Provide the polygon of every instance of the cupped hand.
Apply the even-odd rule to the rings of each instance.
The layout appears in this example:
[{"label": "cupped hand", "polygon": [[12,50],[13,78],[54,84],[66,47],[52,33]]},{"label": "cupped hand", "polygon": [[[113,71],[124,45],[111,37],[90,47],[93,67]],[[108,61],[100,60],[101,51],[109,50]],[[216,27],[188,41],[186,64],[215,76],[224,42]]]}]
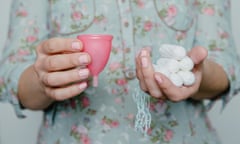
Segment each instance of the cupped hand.
[{"label": "cupped hand", "polygon": [[41,88],[45,95],[55,100],[64,100],[73,97],[82,92],[87,88],[87,82],[90,75],[89,70],[86,66],[90,63],[91,60],[89,55],[83,52],[82,42],[76,39],[57,38],[53,38],[43,42],[38,46],[36,51],[37,55],[37,58],[34,64],[34,69],[37,74],[39,82],[40,82]]},{"label": "cupped hand", "polygon": [[191,97],[192,96],[196,93],[198,92],[202,79],[203,65],[205,60],[207,56],[207,51],[202,47],[194,47],[188,52],[188,56],[193,60],[194,64],[193,72],[195,76],[196,80],[194,84],[190,86],[184,86],[178,87],[173,84],[167,77],[162,74],[158,72],[154,72],[154,69],[152,64],[149,50],[145,49],[144,48],[136,58],[136,64],[137,78],[138,76],[140,86],[142,90],[148,93],[152,96],[158,98],[167,99],[175,102],[184,100]]}]

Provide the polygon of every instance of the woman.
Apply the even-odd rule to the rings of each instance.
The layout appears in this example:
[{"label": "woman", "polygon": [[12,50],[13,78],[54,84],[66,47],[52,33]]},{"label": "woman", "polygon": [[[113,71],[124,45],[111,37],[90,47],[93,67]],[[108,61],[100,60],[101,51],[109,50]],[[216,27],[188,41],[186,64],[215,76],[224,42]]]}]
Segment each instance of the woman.
[{"label": "woman", "polygon": [[[164,143],[175,144],[201,143],[216,144],[220,143],[214,130],[209,123],[206,113],[207,107],[203,103],[204,98],[210,100],[210,105],[217,99],[222,99],[225,103],[236,94],[239,88],[239,66],[237,65],[238,57],[232,40],[229,21],[229,1],[205,0],[194,0],[182,1],[172,0],[168,1],[164,0],[118,0],[114,1],[106,0],[99,1],[93,0],[70,0],[66,1],[54,0],[35,1],[31,0],[18,0],[13,3],[12,7],[8,42],[4,51],[0,72],[2,81],[0,91],[1,99],[11,102],[14,106],[19,117],[23,117],[21,109],[44,110],[44,119],[39,133],[38,144],[90,143],[99,144],[125,143],[134,144]],[[166,77],[160,73],[154,73],[151,63],[158,58],[156,54],[160,46],[165,43],[180,45],[186,48],[189,56],[195,64],[193,72],[196,78],[196,83],[189,87],[177,87]],[[89,70],[86,66],[91,62],[91,58],[88,54],[83,52],[82,43],[75,36],[86,33],[112,34],[114,36],[112,50],[109,62],[99,78],[99,85],[96,89],[89,84],[90,75]],[[150,105],[152,119],[151,126],[148,130],[148,135],[143,137],[141,133],[135,131],[134,125],[137,108],[132,98],[136,91],[132,88],[139,87],[151,96]]]}]

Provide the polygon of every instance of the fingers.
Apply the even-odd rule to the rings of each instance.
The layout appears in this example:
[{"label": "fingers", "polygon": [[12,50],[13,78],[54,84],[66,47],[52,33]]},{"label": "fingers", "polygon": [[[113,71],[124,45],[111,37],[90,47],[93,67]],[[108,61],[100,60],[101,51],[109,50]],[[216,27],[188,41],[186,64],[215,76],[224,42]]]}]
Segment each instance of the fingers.
[{"label": "fingers", "polygon": [[198,72],[194,75],[196,75],[196,80],[195,84],[194,84],[190,86],[184,86],[178,87],[173,84],[168,78],[163,75],[159,73],[155,73],[155,75],[154,76],[157,82],[159,87],[166,98],[167,99],[174,102],[178,102],[184,100],[188,98],[197,92],[200,84],[200,78],[201,80],[200,73]]},{"label": "fingers", "polygon": [[38,69],[48,72],[63,70],[74,68],[74,67],[85,66],[90,63],[91,60],[89,55],[86,53],[81,52],[83,48],[82,47],[82,42],[76,39],[55,38],[51,39],[47,40],[39,45],[37,49],[37,60],[35,64]]},{"label": "fingers", "polygon": [[48,96],[57,101],[60,101],[68,99],[73,97],[83,92],[87,87],[87,82],[83,82],[81,83],[76,84],[65,86],[67,87],[56,88],[46,87],[45,92]]},{"label": "fingers", "polygon": [[144,49],[145,50],[142,50],[138,59],[137,60],[138,66],[137,70],[138,69],[137,74],[140,81],[140,85],[143,90],[147,90],[149,92],[151,96],[156,97],[158,98],[162,96],[162,94],[154,77],[154,71],[153,67],[151,63],[150,55],[148,50]]},{"label": "fingers", "polygon": [[91,61],[90,56],[86,53],[81,51],[83,50],[81,41],[75,39],[55,38],[47,40],[40,44],[37,48],[37,59],[34,65],[34,68],[42,85],[41,87],[47,96],[52,98],[56,100],[62,100],[76,96],[87,88],[87,80],[89,76],[89,71],[86,67]]},{"label": "fingers", "polygon": [[194,64],[199,64],[206,58],[208,54],[207,50],[202,47],[195,47],[191,49],[188,54],[191,59],[193,60]]},{"label": "fingers", "polygon": [[80,40],[76,39],[57,38],[53,38],[48,40],[42,43],[39,51],[41,51],[41,52],[46,54],[47,55],[61,53],[67,52],[71,52],[82,51],[83,50],[82,46],[82,42]]},{"label": "fingers", "polygon": [[45,58],[44,61],[45,61],[44,64],[43,69],[46,69],[44,70],[50,72],[55,71],[64,70],[72,68],[81,66],[85,66],[89,64],[91,60],[90,61],[90,56],[86,53],[70,53],[68,54],[59,54],[50,56]]},{"label": "fingers", "polygon": [[168,78],[160,73],[155,73],[152,65],[149,52],[147,50],[143,50],[137,58],[136,60],[137,70],[137,76],[139,80],[141,88],[142,89],[147,92],[152,96],[158,98],[165,98],[171,101],[176,102],[187,99],[193,95],[198,91],[201,81],[202,72],[201,67],[201,63],[205,60],[207,56],[207,52],[204,48],[200,47],[194,47],[189,53],[189,55],[193,61],[195,65],[195,67],[193,70],[194,74],[196,78],[196,82],[193,85],[189,86],[176,87]]},{"label": "fingers", "polygon": [[190,86],[186,86],[178,87],[173,84],[168,78],[163,75],[159,74],[155,74],[155,78],[158,83],[158,85],[165,97],[166,95],[167,99],[172,101],[175,102],[181,101],[186,99],[197,93],[199,89],[202,78],[202,64],[205,59],[206,59],[207,55],[208,55],[207,50],[202,47],[195,47],[191,49],[188,54],[189,56],[193,61],[195,65],[193,70],[192,70],[195,76],[196,80],[194,84]]},{"label": "fingers", "polygon": [[67,71],[61,71],[49,73],[44,74],[42,78],[44,80],[42,80],[45,85],[49,87],[61,87],[65,85],[70,85],[68,84],[74,83],[85,80],[89,77],[89,73],[90,73],[88,69],[86,68],[84,69],[75,69]]},{"label": "fingers", "polygon": [[136,58],[135,62],[136,60],[136,70],[137,78],[139,79],[139,83],[142,90],[146,92],[148,91],[147,87],[145,83],[143,75],[141,69],[141,65],[140,61]]},{"label": "fingers", "polygon": [[177,87],[167,78],[159,73],[155,73],[154,77],[155,77],[156,80],[159,85],[159,89],[160,87],[162,91],[168,100],[175,101],[179,101],[184,98],[182,97],[185,96],[185,95],[180,94],[181,90]]}]

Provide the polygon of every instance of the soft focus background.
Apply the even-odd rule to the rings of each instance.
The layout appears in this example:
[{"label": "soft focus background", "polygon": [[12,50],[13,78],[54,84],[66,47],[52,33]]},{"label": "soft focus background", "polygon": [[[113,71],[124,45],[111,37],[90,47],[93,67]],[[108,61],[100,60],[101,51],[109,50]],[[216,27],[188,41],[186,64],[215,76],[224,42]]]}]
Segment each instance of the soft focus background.
[{"label": "soft focus background", "polygon": [[[34,144],[37,136],[37,131],[41,121],[42,117],[42,113],[40,112],[26,111],[27,118],[19,120],[14,114],[12,107],[8,104],[4,103],[0,103],[0,144]],[[211,119],[213,124],[219,133],[219,135],[222,140],[223,144],[240,144],[240,95],[231,100],[231,101],[223,112],[220,111],[221,107],[221,103],[219,102],[215,105],[213,109],[208,113]],[[8,22],[8,17],[11,0],[5,1],[7,0],[0,0],[0,43],[0,51],[3,46],[6,39],[7,30]],[[236,44],[238,48],[238,53],[240,53],[240,21],[239,17],[240,11],[239,12],[240,4],[240,0],[232,0],[232,22],[233,32]],[[1,51],[0,56],[1,58]]]}]

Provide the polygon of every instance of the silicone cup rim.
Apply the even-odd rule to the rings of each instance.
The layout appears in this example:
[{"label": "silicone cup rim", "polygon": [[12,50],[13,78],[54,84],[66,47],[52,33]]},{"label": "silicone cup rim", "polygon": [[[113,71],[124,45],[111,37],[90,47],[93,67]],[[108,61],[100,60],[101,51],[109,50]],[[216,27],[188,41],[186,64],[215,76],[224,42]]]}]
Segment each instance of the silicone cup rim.
[{"label": "silicone cup rim", "polygon": [[80,38],[83,39],[101,39],[112,40],[113,39],[113,35],[107,34],[80,34],[82,35],[78,35],[77,38],[80,39]]}]

